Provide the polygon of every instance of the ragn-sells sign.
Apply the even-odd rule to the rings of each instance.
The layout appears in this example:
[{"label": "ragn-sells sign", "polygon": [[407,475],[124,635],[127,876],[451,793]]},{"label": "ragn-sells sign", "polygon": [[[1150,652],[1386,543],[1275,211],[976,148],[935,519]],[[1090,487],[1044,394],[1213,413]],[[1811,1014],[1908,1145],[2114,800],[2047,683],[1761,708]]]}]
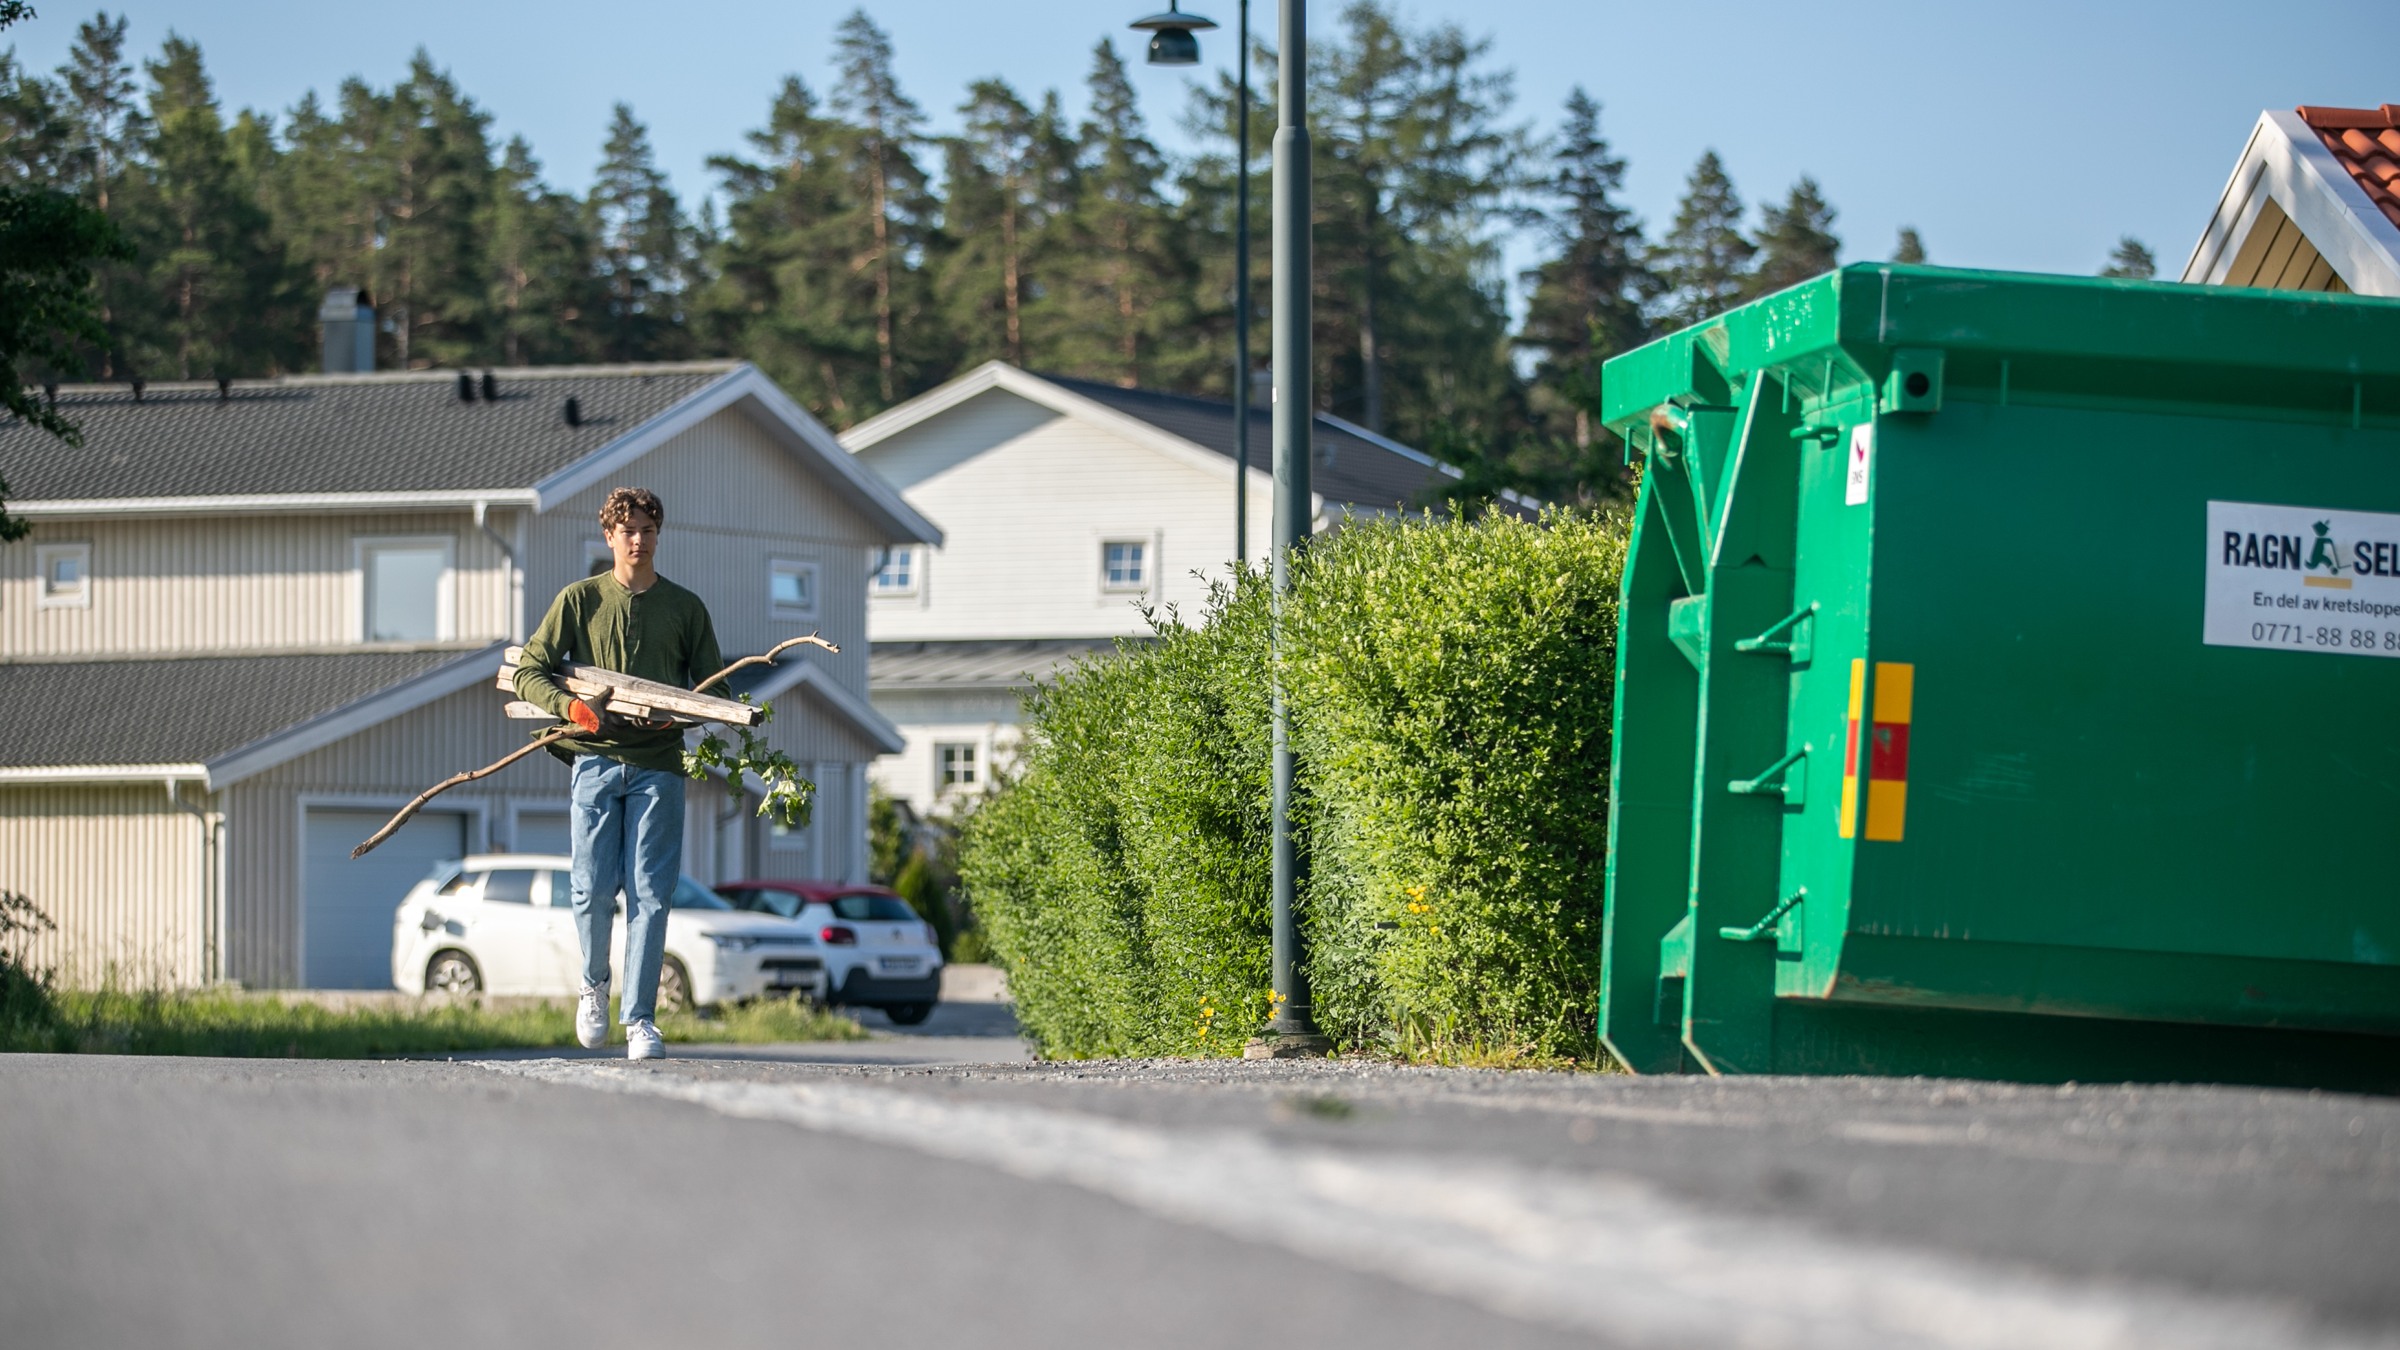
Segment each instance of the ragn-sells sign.
[{"label": "ragn-sells sign", "polygon": [[2203,642],[2209,645],[2271,648],[2400,658],[2400,515],[2211,500],[2209,504]]}]

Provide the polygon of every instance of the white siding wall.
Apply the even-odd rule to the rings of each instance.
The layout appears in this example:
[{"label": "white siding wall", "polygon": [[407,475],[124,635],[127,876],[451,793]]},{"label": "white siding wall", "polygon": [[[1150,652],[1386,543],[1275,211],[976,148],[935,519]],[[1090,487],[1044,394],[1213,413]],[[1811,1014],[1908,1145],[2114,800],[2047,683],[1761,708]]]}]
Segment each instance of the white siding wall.
[{"label": "white siding wall", "polygon": [[[172,806],[162,783],[119,786],[36,786],[0,788],[0,889],[23,893],[58,926],[25,948],[34,968],[51,967],[66,984],[88,987],[106,981],[133,988],[184,986],[205,981],[209,911],[208,859],[201,820]],[[211,806],[193,784],[184,786],[185,800],[193,806]]]},{"label": "white siding wall", "polygon": [[[658,562],[659,571],[705,599],[727,655],[756,653],[781,640],[814,631],[843,648],[838,656],[809,648],[809,656],[863,696],[867,686],[863,594],[877,534],[867,521],[841,501],[744,414],[728,409],[686,432],[627,468],[616,480],[586,490],[536,520],[528,588],[529,624],[536,623],[559,588],[586,575],[585,544],[600,541],[597,513],[611,488],[623,485],[647,486],[661,497],[667,516]],[[822,570],[818,619],[794,620],[775,618],[769,604],[769,562],[775,557],[817,562]]]},{"label": "white siding wall", "polygon": [[[1151,544],[1149,600],[1197,614],[1208,583],[1192,573],[1222,578],[1232,551],[1232,473],[1190,464],[1081,421],[1059,416],[1013,394],[995,389],[860,452],[861,461],[901,488],[912,504],[944,529],[946,542],[925,561],[918,596],[871,598],[868,625],[876,641],[1115,635],[1148,631],[1132,595],[1102,588],[1101,547],[1109,540],[1145,540]],[[1254,471],[1248,508],[1252,558],[1263,557],[1271,527],[1271,481]]]},{"label": "white siding wall", "polygon": [[1021,695],[1004,690],[972,693],[884,693],[877,698],[877,708],[898,725],[907,741],[904,751],[875,760],[870,771],[874,785],[885,794],[907,803],[920,817],[942,809],[951,798],[942,792],[937,746],[958,741],[977,746],[980,781],[975,790],[988,792],[996,769],[1013,762],[1020,743]]},{"label": "white siding wall", "polygon": [[[451,577],[456,637],[465,643],[509,636],[505,564],[501,552],[464,511],[330,516],[282,515],[38,523],[29,541],[0,551],[0,658],[144,655],[204,651],[352,646],[361,638],[355,544],[361,537],[428,536],[451,540],[456,565]],[[85,541],[91,546],[89,606],[40,608],[34,544]],[[493,511],[489,522],[505,538],[514,528],[514,513]]]}]

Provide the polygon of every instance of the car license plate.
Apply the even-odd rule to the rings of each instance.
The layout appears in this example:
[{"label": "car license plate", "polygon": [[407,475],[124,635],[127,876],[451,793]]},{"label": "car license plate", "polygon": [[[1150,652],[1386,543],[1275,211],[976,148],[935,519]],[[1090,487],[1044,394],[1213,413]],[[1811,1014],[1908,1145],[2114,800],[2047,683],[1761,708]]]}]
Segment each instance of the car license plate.
[{"label": "car license plate", "polygon": [[880,968],[887,973],[898,973],[913,974],[918,970],[920,963],[917,958],[905,958],[885,957],[879,959]]},{"label": "car license plate", "polygon": [[776,972],[774,983],[780,987],[801,987],[811,983],[812,973],[798,970],[783,970]]}]

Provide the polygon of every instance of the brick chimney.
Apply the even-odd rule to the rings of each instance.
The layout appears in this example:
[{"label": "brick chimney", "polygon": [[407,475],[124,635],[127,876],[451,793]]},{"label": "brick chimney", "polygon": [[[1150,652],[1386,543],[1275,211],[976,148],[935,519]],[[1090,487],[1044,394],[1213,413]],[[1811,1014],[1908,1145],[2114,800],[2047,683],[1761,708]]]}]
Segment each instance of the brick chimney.
[{"label": "brick chimney", "polygon": [[371,372],[374,368],[374,313],[368,293],[358,287],[338,286],[328,290],[320,310],[322,369],[324,373]]}]

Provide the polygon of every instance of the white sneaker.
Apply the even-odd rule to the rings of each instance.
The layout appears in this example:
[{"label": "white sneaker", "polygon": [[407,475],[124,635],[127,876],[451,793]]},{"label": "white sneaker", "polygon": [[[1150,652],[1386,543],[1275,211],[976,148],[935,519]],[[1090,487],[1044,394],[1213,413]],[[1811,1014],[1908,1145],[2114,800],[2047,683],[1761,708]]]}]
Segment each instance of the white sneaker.
[{"label": "white sneaker", "polygon": [[575,1023],[576,1036],[580,1045],[588,1049],[602,1048],[607,1042],[608,991],[605,985],[584,987],[578,1001]]},{"label": "white sneaker", "polygon": [[663,1038],[650,1018],[642,1018],[626,1024],[626,1038],[629,1060],[659,1059],[665,1057]]}]

